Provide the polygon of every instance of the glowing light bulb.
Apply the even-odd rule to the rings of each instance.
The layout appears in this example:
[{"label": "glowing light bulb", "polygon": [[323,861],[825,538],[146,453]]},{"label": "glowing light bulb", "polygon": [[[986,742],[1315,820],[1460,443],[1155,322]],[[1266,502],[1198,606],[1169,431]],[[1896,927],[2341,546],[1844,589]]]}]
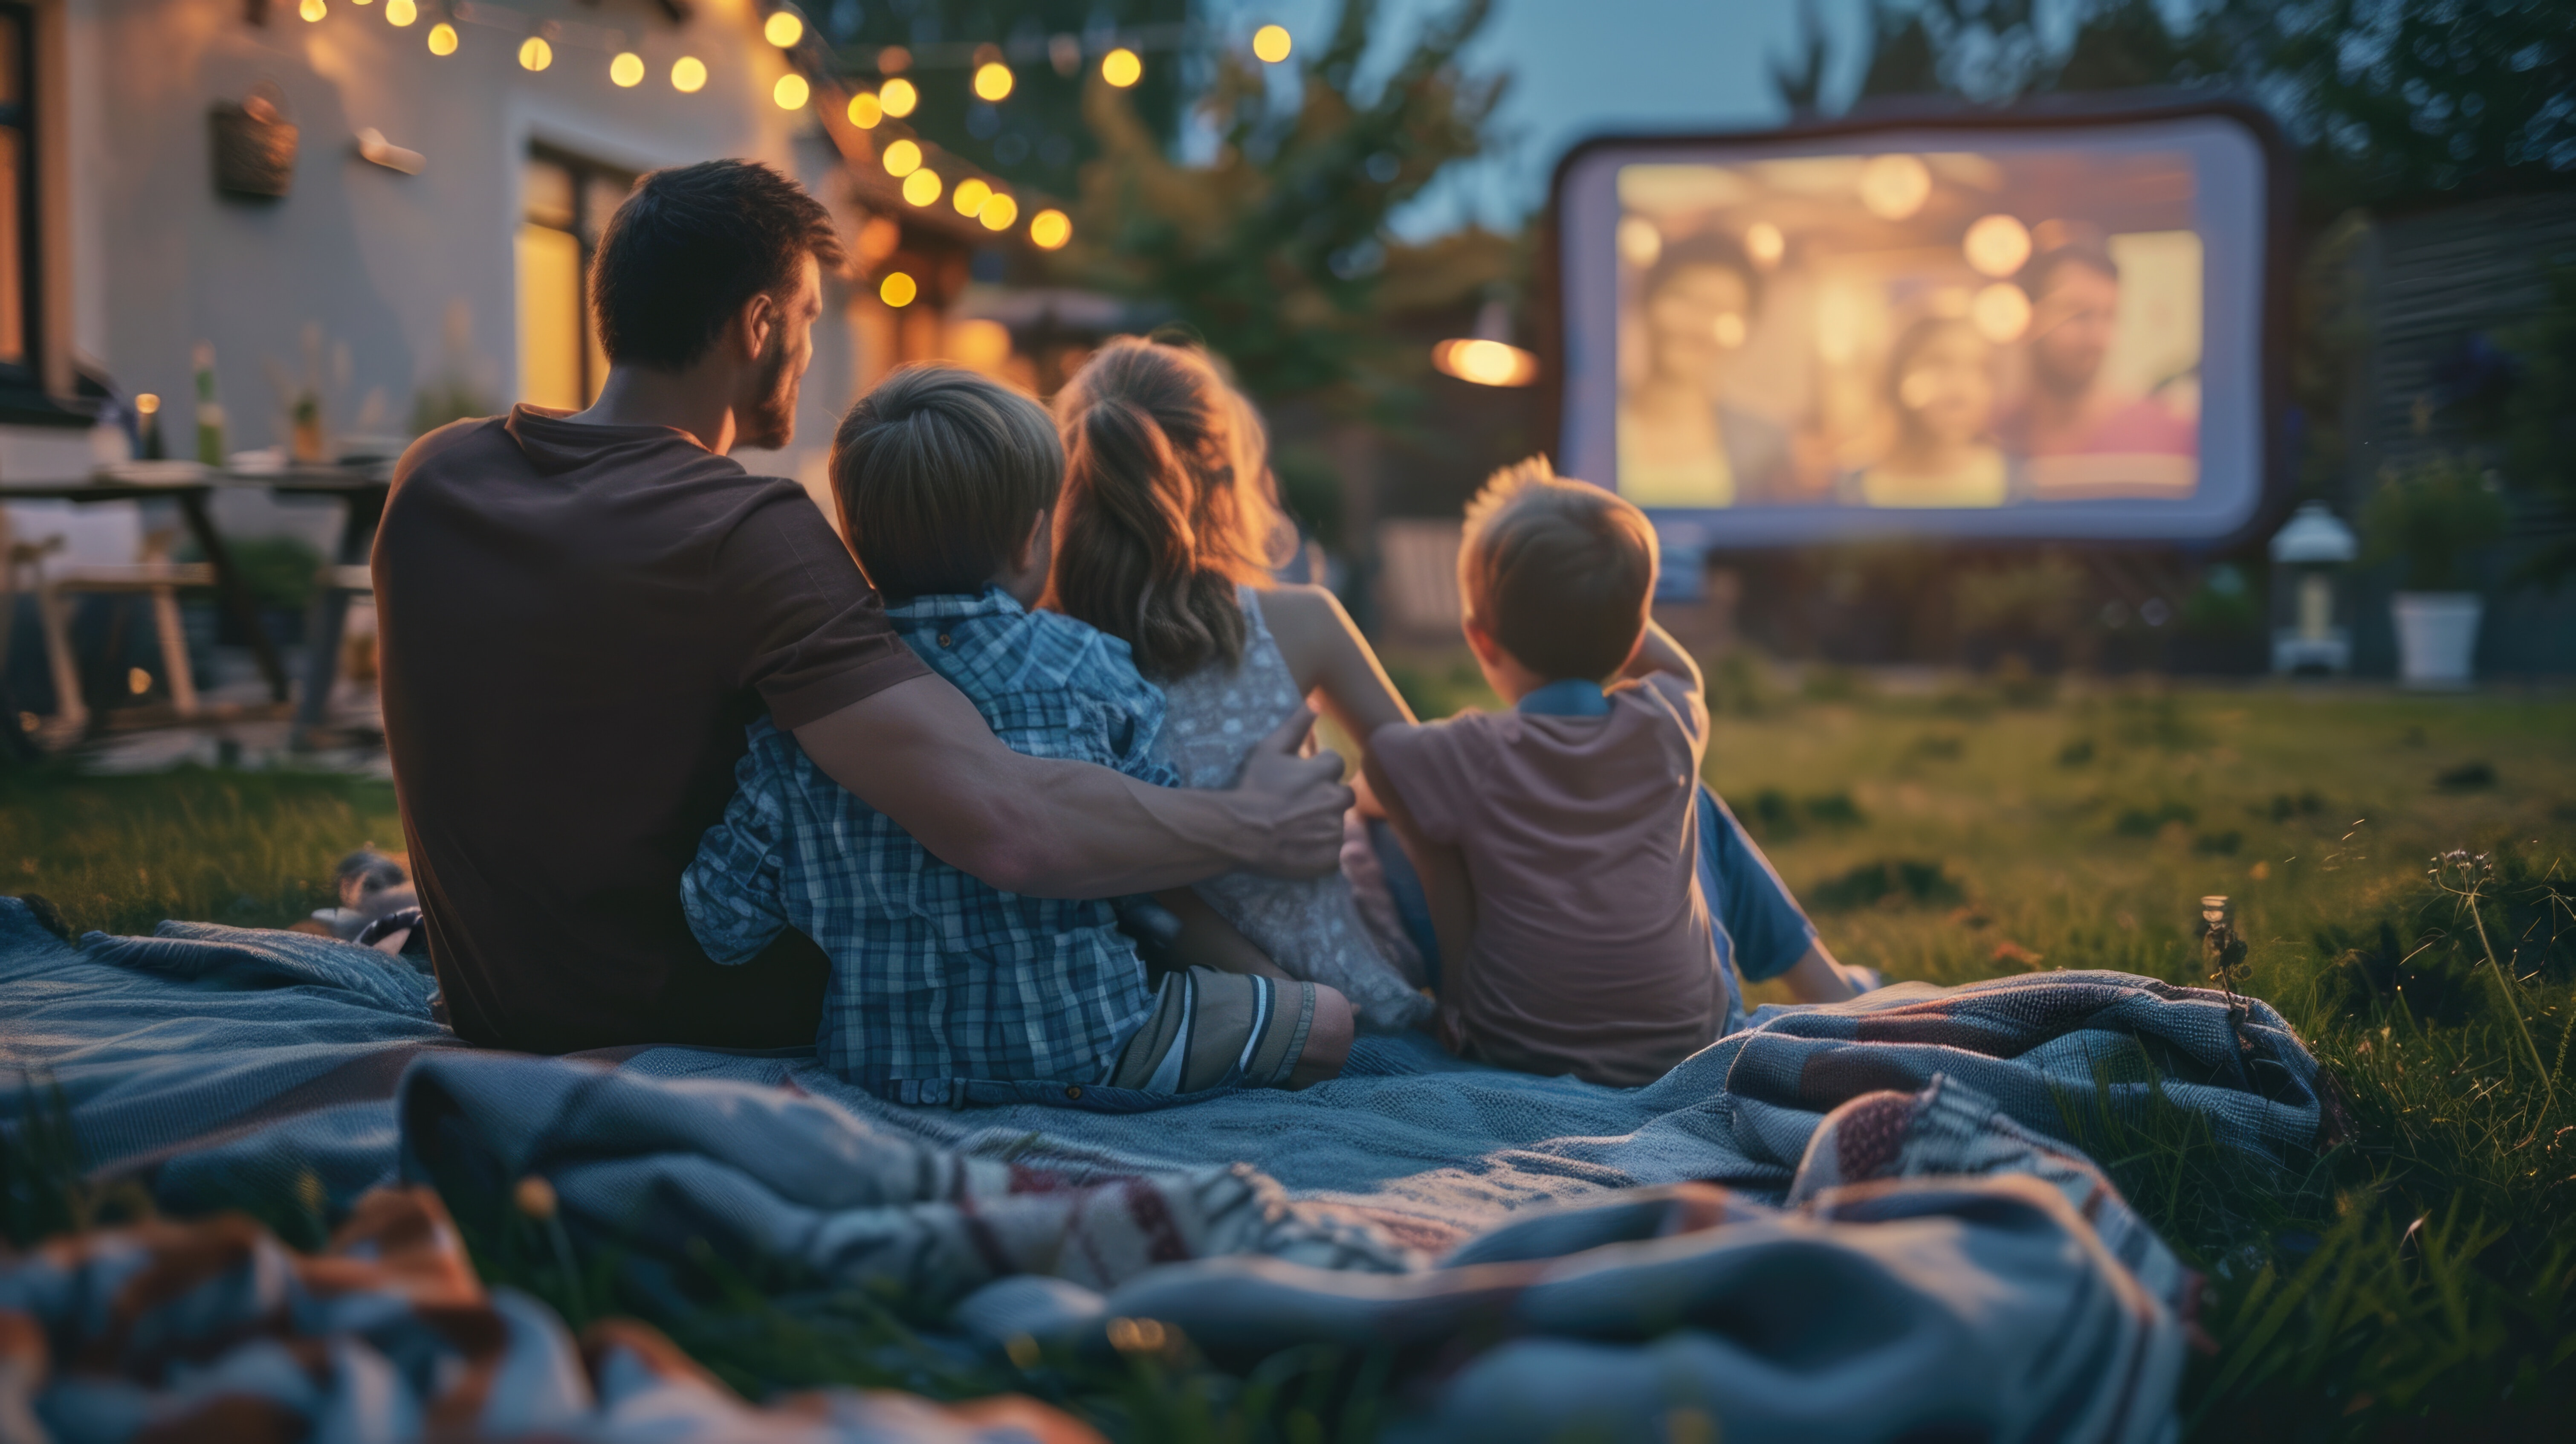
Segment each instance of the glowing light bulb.
[{"label": "glowing light bulb", "polygon": [[1118,88],[1132,87],[1141,79],[1143,68],[1141,58],[1131,49],[1120,47],[1110,51],[1101,61],[1100,74],[1109,85]]},{"label": "glowing light bulb", "polygon": [[918,92],[912,82],[895,77],[887,81],[881,88],[879,97],[883,112],[887,115],[899,118],[910,115],[918,104]]},{"label": "glowing light bulb", "polygon": [[913,205],[926,207],[938,199],[943,189],[943,182],[935,171],[925,168],[915,170],[903,180],[902,193],[907,202]]},{"label": "glowing light bulb", "polygon": [[1745,248],[1750,259],[1760,266],[1767,268],[1777,264],[1785,253],[1785,236],[1777,226],[1767,222],[1756,222],[1747,228],[1744,238]]},{"label": "glowing light bulb", "polygon": [[882,165],[890,176],[902,178],[918,170],[923,162],[923,154],[919,145],[911,139],[898,139],[886,147],[882,157]]},{"label": "glowing light bulb", "polygon": [[1261,27],[1255,33],[1252,43],[1256,57],[1266,63],[1276,64],[1288,58],[1293,47],[1292,37],[1285,27],[1277,24],[1269,24]]},{"label": "glowing light bulb", "polygon": [[781,9],[770,15],[764,25],[764,38],[773,46],[783,49],[794,47],[803,37],[805,27],[801,17],[791,11]]},{"label": "glowing light bulb", "polygon": [[952,203],[958,214],[970,217],[977,216],[985,203],[993,193],[989,184],[978,178],[971,177],[960,182],[953,192]]},{"label": "glowing light bulb", "polygon": [[1997,344],[2005,344],[2020,338],[2030,323],[2032,310],[2028,297],[2019,287],[2009,282],[1997,282],[1980,289],[1971,305],[1970,318],[1979,332]]},{"label": "glowing light bulb", "polygon": [[1963,254],[1971,266],[1984,275],[1999,278],[2011,276],[2028,260],[2032,250],[2032,239],[2029,231],[2017,218],[2003,213],[1982,217],[1968,228],[1962,244]]},{"label": "glowing light bulb", "polygon": [[140,415],[148,417],[157,414],[161,404],[160,397],[153,393],[140,393],[133,398],[136,412]]},{"label": "glowing light bulb", "polygon": [[997,232],[1007,230],[1017,218],[1019,208],[1014,198],[1007,193],[995,192],[980,207],[977,218],[986,229]]},{"label": "glowing light bulb", "polygon": [[810,99],[810,85],[802,75],[791,72],[778,80],[773,89],[773,99],[776,105],[783,110],[796,111],[803,109]]},{"label": "glowing light bulb", "polygon": [[974,73],[972,83],[973,92],[983,101],[996,103],[1010,96],[1015,83],[1014,74],[1008,66],[998,61],[992,61],[979,66]]},{"label": "glowing light bulb", "polygon": [[1859,196],[1866,209],[1885,220],[1903,220],[1917,213],[1929,197],[1932,183],[1930,173],[1923,161],[1913,155],[1899,153],[1873,157],[1862,166],[1858,183]]},{"label": "glowing light bulb", "polygon": [[879,288],[879,297],[886,305],[896,308],[907,306],[917,297],[919,288],[915,280],[906,273],[898,271],[887,274]]},{"label": "glowing light bulb", "polygon": [[1434,368],[1472,384],[1491,386],[1519,386],[1529,384],[1537,378],[1537,358],[1520,348],[1489,339],[1462,339],[1443,342],[1433,348]]},{"label": "glowing light bulb", "polygon": [[[633,52],[621,52],[613,58],[609,68],[610,79],[619,88],[631,88],[639,84],[645,76],[646,68],[641,56]],[[406,0],[393,0],[393,3],[406,3]]]},{"label": "glowing light bulb", "polygon": [[852,96],[847,107],[847,117],[852,125],[863,130],[874,128],[884,118],[884,108],[878,97],[872,92],[861,92]]},{"label": "glowing light bulb", "polygon": [[1620,220],[1616,232],[1616,242],[1620,255],[1634,268],[1641,269],[1651,266],[1660,254],[1663,242],[1659,230],[1645,218],[1633,215]]},{"label": "glowing light bulb", "polygon": [[129,693],[138,696],[148,692],[152,684],[152,676],[150,672],[139,667],[129,668],[127,681]]},{"label": "glowing light bulb", "polygon": [[707,83],[708,71],[704,62],[693,56],[683,56],[674,63],[670,76],[673,87],[680,92],[685,94],[698,92]]},{"label": "glowing light bulb", "polygon": [[301,0],[298,13],[302,19],[308,22],[319,22],[327,16],[327,5],[324,0]]},{"label": "glowing light bulb", "polygon": [[427,33],[427,47],[434,56],[446,56],[454,53],[459,47],[458,33],[452,25],[443,22],[434,25]]},{"label": "glowing light bulb", "polygon": [[388,22],[395,27],[407,27],[417,20],[417,8],[414,0],[387,0],[385,15]]},{"label": "glowing light bulb", "polygon": [[1069,218],[1062,211],[1051,208],[1039,211],[1031,220],[1029,226],[1029,237],[1032,243],[1044,250],[1060,249],[1070,241],[1073,229]]},{"label": "glowing light bulb", "polygon": [[553,57],[550,44],[542,37],[531,36],[522,43],[517,53],[518,63],[526,70],[533,72],[543,71],[550,66]]}]

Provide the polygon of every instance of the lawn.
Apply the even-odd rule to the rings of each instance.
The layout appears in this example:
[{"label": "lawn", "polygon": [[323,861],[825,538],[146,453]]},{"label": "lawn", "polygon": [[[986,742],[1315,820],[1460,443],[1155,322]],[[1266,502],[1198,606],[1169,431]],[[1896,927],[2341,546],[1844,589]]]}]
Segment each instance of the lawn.
[{"label": "lawn", "polygon": [[[1941,983],[2053,967],[2109,968],[2205,984],[2194,924],[2203,894],[2229,894],[2251,948],[2233,985],[2282,1009],[2341,1079],[2354,1126],[2341,1146],[2271,1168],[2222,1154],[2177,1118],[2124,1123],[2078,1107],[2068,1122],[2169,1240],[2211,1278],[2204,1353],[2184,1384],[2185,1419],[2202,1440],[2555,1436],[2576,1394],[2576,1099],[2564,1096],[2576,987],[2576,700],[2548,695],[2414,698],[2360,690],[1966,683],[1895,696],[1846,674],[1810,671],[1797,684],[1739,662],[1715,669],[1709,776],[1749,824],[1842,958]],[[1236,1381],[1194,1367],[1184,1344],[1131,1354],[1125,1373],[1049,1359],[1013,1368],[962,1365],[912,1336],[898,1300],[860,1299],[711,1274],[687,1295],[623,1288],[612,1259],[566,1259],[535,1234],[483,1232],[475,1241],[488,1272],[538,1289],[577,1319],[610,1307],[644,1311],[736,1384],[893,1383],[948,1394],[1016,1387],[1060,1399],[1127,1438],[1354,1438],[1378,1405],[1368,1360],[1304,1356]],[[390,789],[347,779],[197,771],[152,778],[0,777],[0,861],[15,891],[45,893],[73,926],[142,931],[164,915],[279,924],[323,903],[330,862],[359,841],[399,841]],[[1427,714],[1488,698],[1457,655],[1394,655],[1390,669]]]}]

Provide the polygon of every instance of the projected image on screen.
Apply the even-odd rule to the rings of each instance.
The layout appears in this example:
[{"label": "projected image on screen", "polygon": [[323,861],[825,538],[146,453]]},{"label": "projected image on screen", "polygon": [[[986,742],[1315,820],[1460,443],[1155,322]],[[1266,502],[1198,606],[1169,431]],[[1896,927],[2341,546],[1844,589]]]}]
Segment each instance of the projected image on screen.
[{"label": "projected image on screen", "polygon": [[1615,169],[1616,344],[1615,489],[1649,509],[1817,508],[1910,511],[2042,507],[2071,502],[2190,500],[2200,482],[2203,242],[2195,228],[2195,164],[2181,151],[2021,145],[1985,151],[1939,150],[1798,156],[1723,164],[1626,162]]}]

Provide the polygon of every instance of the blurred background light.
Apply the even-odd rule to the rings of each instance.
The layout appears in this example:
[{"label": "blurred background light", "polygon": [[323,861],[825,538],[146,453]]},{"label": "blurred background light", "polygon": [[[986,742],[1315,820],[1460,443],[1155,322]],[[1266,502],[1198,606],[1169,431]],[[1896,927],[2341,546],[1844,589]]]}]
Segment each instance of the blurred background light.
[{"label": "blurred background light", "polygon": [[1103,57],[1100,68],[1101,77],[1110,85],[1117,88],[1131,87],[1141,79],[1143,69],[1141,58],[1131,49],[1119,46]]},{"label": "blurred background light", "polygon": [[1916,156],[1898,153],[1873,157],[1862,166],[1858,183],[1859,196],[1866,208],[1884,220],[1902,220],[1915,215],[1929,198],[1932,182],[1928,167]]},{"label": "blurred background light", "polygon": [[2026,262],[2033,250],[2030,231],[2015,216],[1994,214],[1983,217],[1970,226],[1963,240],[1963,254],[1972,267],[1985,276],[2000,278],[2011,276]]},{"label": "blurred background light", "polygon": [[1257,58],[1267,63],[1278,63],[1287,59],[1293,48],[1292,37],[1284,26],[1269,23],[1259,28],[1253,37],[1252,46]]}]

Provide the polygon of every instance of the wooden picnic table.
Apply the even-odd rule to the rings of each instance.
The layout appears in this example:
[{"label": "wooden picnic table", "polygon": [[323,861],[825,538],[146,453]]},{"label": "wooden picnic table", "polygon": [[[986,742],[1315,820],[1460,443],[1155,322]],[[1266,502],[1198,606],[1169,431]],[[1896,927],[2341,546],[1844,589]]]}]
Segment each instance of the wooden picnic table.
[{"label": "wooden picnic table", "polygon": [[[0,481],[0,502],[61,500],[81,504],[117,501],[174,501],[178,505],[189,530],[213,571],[218,601],[232,621],[248,636],[253,655],[276,703],[285,703],[289,693],[285,669],[261,622],[231,554],[213,524],[208,503],[213,490],[225,479],[212,476],[197,479],[165,481],[94,479],[63,481]],[[14,599],[14,570],[0,581],[0,598]]]},{"label": "wooden picnic table", "polygon": [[260,481],[276,496],[333,497],[347,504],[338,546],[318,585],[308,617],[305,685],[294,719],[292,746],[314,746],[327,720],[329,699],[337,679],[350,596],[373,585],[357,575],[369,566],[374,538],[390,492],[391,466],[382,466],[302,469],[267,478],[242,478],[240,482]]}]

